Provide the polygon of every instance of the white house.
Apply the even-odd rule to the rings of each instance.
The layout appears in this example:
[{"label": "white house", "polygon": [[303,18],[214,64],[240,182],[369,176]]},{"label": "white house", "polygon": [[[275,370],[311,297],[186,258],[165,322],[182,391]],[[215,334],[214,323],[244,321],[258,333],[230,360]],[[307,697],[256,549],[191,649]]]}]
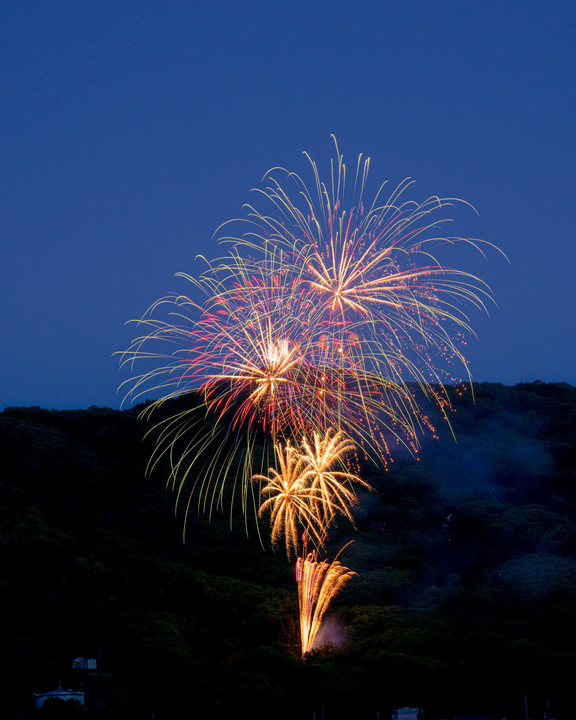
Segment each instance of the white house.
[{"label": "white house", "polygon": [[72,661],[72,668],[74,669],[93,670],[97,670],[97,660],[94,658],[86,659],[82,657],[78,657]]},{"label": "white house", "polygon": [[33,693],[34,705],[37,708],[41,707],[45,701],[51,698],[58,698],[64,701],[77,701],[84,706],[84,691],[64,690],[60,688],[56,690],[50,691],[43,693]]}]

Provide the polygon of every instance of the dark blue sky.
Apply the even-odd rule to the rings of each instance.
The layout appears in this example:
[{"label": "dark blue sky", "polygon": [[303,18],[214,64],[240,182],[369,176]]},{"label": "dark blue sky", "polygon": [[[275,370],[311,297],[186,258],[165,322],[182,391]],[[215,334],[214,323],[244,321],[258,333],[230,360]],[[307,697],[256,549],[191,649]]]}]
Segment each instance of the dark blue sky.
[{"label": "dark blue sky", "polygon": [[0,300],[2,323],[0,406],[37,404],[54,408],[120,404],[116,389],[122,377],[112,353],[127,347],[134,331],[123,323],[138,316],[159,296],[185,288],[174,272],[196,272],[195,254],[215,256],[221,252],[211,239],[219,224],[237,215],[266,170],[278,164],[305,173],[304,149],[323,165],[332,153],[331,132],[351,165],[359,152],[372,156],[371,180],[397,182],[410,175],[418,181],[410,193],[420,201],[432,194],[466,199],[480,212],[458,212],[454,233],[482,238],[501,247],[510,258],[510,266],[495,253],[466,265],[490,283],[498,304],[490,319],[471,315],[480,340],[471,342],[468,354],[474,379],[512,383],[528,380],[576,382],[575,344],[576,252],[575,232],[576,3],[550,0],[494,1],[379,0],[348,2],[250,0],[43,2],[15,0],[0,4],[1,133],[0,138]]}]

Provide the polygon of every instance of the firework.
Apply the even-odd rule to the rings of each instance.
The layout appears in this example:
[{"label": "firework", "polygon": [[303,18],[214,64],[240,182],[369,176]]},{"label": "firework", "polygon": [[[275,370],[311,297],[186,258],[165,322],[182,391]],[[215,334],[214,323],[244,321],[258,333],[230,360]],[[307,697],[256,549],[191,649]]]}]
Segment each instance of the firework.
[{"label": "firework", "polygon": [[340,513],[353,522],[350,508],[359,501],[351,485],[355,482],[370,490],[370,485],[345,468],[345,462],[355,451],[355,445],[340,432],[329,429],[322,435],[315,431],[311,443],[304,436],[299,450],[288,442],[283,446],[277,442],[276,449],[277,469],[269,468],[268,476],[256,475],[251,479],[262,484],[261,494],[265,497],[259,509],[260,517],[270,510],[272,544],[278,545],[283,537],[288,557],[298,551],[300,537],[310,538],[317,547],[322,545],[331,521]]},{"label": "firework", "polygon": [[[270,210],[248,206],[248,232],[220,239],[233,245],[227,256],[208,264],[198,277],[182,275],[205,300],[197,302],[187,295],[171,295],[156,302],[139,322],[144,331],[123,355],[122,364],[149,361],[153,367],[128,381],[127,399],[161,395],[144,409],[144,416],[158,415],[167,400],[178,398],[179,409],[155,424],[156,448],[150,460],[149,471],[166,458],[170,465],[169,483],[181,491],[190,488],[187,511],[194,495],[200,511],[233,503],[238,482],[244,515],[250,496],[260,517],[269,513],[273,546],[284,542],[288,558],[303,550],[296,563],[303,656],[313,648],[322,620],[333,597],[355,573],[335,561],[317,560],[329,527],[338,514],[353,522],[352,508],[357,502],[354,484],[371,489],[351,468],[359,466],[360,455],[385,462],[391,438],[416,452],[421,426],[431,427],[416,401],[416,389],[437,404],[445,416],[450,401],[442,384],[458,369],[471,381],[460,340],[471,332],[468,310],[485,310],[492,293],[482,281],[466,271],[442,266],[434,252],[442,244],[466,243],[482,251],[480,241],[444,235],[442,210],[461,201],[431,197],[420,204],[404,198],[412,182],[406,179],[386,197],[384,183],[369,203],[365,200],[370,161],[359,156],[351,184],[337,144],[328,182],[322,181],[318,167],[308,155],[313,181],[310,187],[296,174],[276,168],[265,175],[265,187],[257,191]],[[309,539],[316,549],[307,553]]]},{"label": "firework", "polygon": [[[449,220],[435,215],[461,200],[433,197],[421,203],[403,199],[412,181],[406,179],[383,201],[385,184],[381,186],[371,202],[365,202],[370,159],[358,158],[351,189],[342,155],[335,144],[336,152],[328,182],[322,182],[316,163],[307,155],[314,181],[310,187],[295,173],[277,167],[265,176],[266,187],[258,192],[272,209],[265,213],[253,205],[248,206],[250,229],[240,237],[227,236],[222,239],[262,257],[265,265],[270,252],[282,252],[286,277],[295,277],[313,304],[317,325],[328,327],[327,342],[331,349],[332,361],[347,367],[363,366],[398,387],[411,380],[442,406],[448,401],[442,387],[443,375],[452,380],[451,372],[459,365],[470,380],[465,358],[456,339],[463,334],[473,334],[466,315],[470,307],[486,311],[486,302],[492,298],[488,287],[479,279],[467,272],[441,266],[432,253],[441,244],[466,243],[480,249],[481,241],[441,235],[442,226]],[[440,370],[438,364],[453,368]]]},{"label": "firework", "polygon": [[265,483],[261,491],[264,498],[259,510],[259,515],[263,515],[266,511],[270,510],[271,534],[273,544],[278,544],[280,539],[284,538],[288,558],[298,550],[300,538],[304,532],[320,544],[326,531],[324,516],[317,513],[317,492],[306,483],[302,473],[304,463],[289,442],[283,447],[278,443],[276,449],[278,469],[270,468],[268,477],[259,475],[253,477],[254,481]]},{"label": "firework", "polygon": [[326,526],[336,514],[341,513],[352,522],[351,507],[357,503],[357,498],[351,486],[352,483],[358,483],[367,489],[371,489],[370,485],[353,473],[338,468],[343,467],[346,455],[350,456],[355,450],[354,444],[340,431],[329,429],[324,435],[314,432],[311,441],[304,437],[302,443],[302,452],[299,457],[304,467],[302,479],[310,488],[313,493],[314,501],[324,520]]},{"label": "firework", "polygon": [[[365,201],[370,160],[359,157],[350,183],[338,146],[327,183],[321,180],[317,164],[308,157],[313,179],[310,189],[298,175],[276,168],[265,176],[265,187],[257,192],[271,207],[267,212],[248,205],[249,230],[238,237],[220,237],[233,245],[228,255],[212,263],[197,277],[183,275],[206,299],[199,303],[185,295],[167,296],[154,304],[140,322],[145,331],[124,354],[123,363],[151,361],[153,368],[128,380],[127,400],[158,394],[162,396],[145,409],[151,416],[170,398],[189,395],[190,405],[156,425],[157,448],[150,467],[168,457],[171,469],[170,482],[181,491],[186,484],[197,490],[200,510],[223,504],[226,488],[240,482],[242,503],[245,509],[257,455],[262,473],[270,465],[278,441],[285,443],[295,437],[322,437],[331,428],[337,428],[377,463],[388,455],[390,438],[416,450],[423,419],[412,387],[417,387],[444,411],[450,403],[442,385],[448,371],[443,365],[460,366],[469,378],[458,338],[471,331],[467,316],[468,308],[484,310],[491,294],[483,282],[467,272],[443,267],[433,256],[435,246],[462,242],[481,247],[477,241],[442,236],[443,219],[438,213],[458,201],[434,197],[419,203],[404,199],[411,182],[405,180],[384,200],[384,184],[370,202]],[[333,476],[320,473],[311,495],[329,493]],[[349,497],[332,494],[332,502],[345,507]]]},{"label": "firework", "polygon": [[[171,482],[180,489],[192,478],[193,488],[199,488],[198,503],[203,510],[222,500],[223,483],[233,478],[242,480],[242,502],[246,501],[248,481],[251,476],[253,451],[260,434],[275,441],[276,434],[289,425],[306,426],[318,416],[319,379],[315,370],[306,360],[309,338],[305,300],[280,282],[267,283],[262,270],[237,258],[234,268],[218,266],[198,278],[183,276],[208,297],[202,305],[183,295],[166,297],[153,305],[139,323],[147,332],[135,340],[122,359],[124,363],[146,360],[152,361],[154,369],[130,379],[128,397],[134,399],[158,391],[163,396],[146,408],[146,415],[152,415],[170,398],[190,395],[190,407],[160,422],[156,428],[157,448],[152,459],[152,467],[164,457],[171,459]],[[156,316],[167,308],[168,321]]]},{"label": "firework", "polygon": [[298,585],[302,657],[312,650],[324,616],[331,601],[351,577],[357,574],[345,567],[336,559],[330,563],[326,561],[318,561],[316,551],[297,560],[296,571],[296,578]]},{"label": "firework", "polygon": [[[362,367],[358,359],[345,359],[350,353],[345,349],[357,343],[350,331],[337,348],[324,323],[319,323],[311,301],[298,281],[286,281],[275,259],[266,266],[233,255],[226,264],[216,265],[197,279],[184,275],[188,281],[205,292],[207,299],[202,305],[183,295],[166,297],[154,304],[139,322],[148,332],[137,338],[124,356],[124,363],[147,360],[154,363],[153,369],[129,380],[129,397],[133,399],[160,391],[163,397],[147,406],[144,413],[151,417],[169,398],[190,396],[190,406],[158,423],[154,430],[158,444],[149,467],[154,468],[162,458],[169,458],[171,472],[169,483],[181,490],[186,485],[197,491],[198,509],[205,510],[223,504],[224,486],[240,482],[242,506],[246,509],[256,445],[263,446],[262,467],[266,467],[278,439],[339,427],[378,459],[385,441],[383,432],[414,437],[413,415],[417,409],[405,386],[387,381]],[[168,309],[168,321],[156,316]]]}]

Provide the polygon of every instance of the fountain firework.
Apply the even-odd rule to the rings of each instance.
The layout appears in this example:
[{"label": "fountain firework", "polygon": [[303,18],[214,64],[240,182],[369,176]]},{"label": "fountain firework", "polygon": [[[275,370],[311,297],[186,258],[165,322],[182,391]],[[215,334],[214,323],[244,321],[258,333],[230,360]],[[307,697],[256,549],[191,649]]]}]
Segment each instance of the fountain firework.
[{"label": "fountain firework", "polygon": [[301,648],[303,656],[312,650],[324,616],[332,599],[356,573],[345,567],[336,559],[329,564],[326,560],[318,561],[316,551],[296,560],[296,579],[298,586],[300,617]]}]

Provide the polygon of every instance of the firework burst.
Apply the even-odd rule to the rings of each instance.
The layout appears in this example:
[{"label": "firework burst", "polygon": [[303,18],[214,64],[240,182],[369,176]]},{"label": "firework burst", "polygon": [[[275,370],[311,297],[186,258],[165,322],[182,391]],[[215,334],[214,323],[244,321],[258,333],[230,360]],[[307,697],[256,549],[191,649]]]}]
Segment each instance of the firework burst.
[{"label": "firework burst", "polygon": [[[479,241],[443,236],[441,211],[458,201],[433,197],[418,203],[405,199],[411,181],[404,181],[385,198],[385,183],[370,201],[366,201],[370,160],[359,158],[350,178],[337,146],[327,183],[322,180],[316,163],[308,156],[313,180],[310,187],[296,174],[277,168],[266,174],[264,188],[257,191],[270,210],[248,206],[248,231],[237,237],[220,237],[233,245],[228,255],[208,265],[198,277],[184,276],[206,299],[198,303],[185,295],[168,296],[155,303],[140,322],[145,331],[124,354],[123,363],[150,361],[154,367],[128,381],[127,399],[161,394],[145,411],[151,415],[169,398],[189,394],[192,407],[160,422],[155,431],[158,441],[151,468],[162,458],[170,458],[171,480],[180,490],[189,481],[197,489],[201,509],[223,502],[224,487],[240,479],[242,504],[246,505],[258,445],[263,444],[260,471],[270,466],[277,442],[337,428],[377,463],[387,457],[391,438],[415,450],[424,420],[412,389],[416,387],[444,411],[450,404],[442,383],[448,376],[439,368],[446,361],[470,375],[457,338],[472,332],[466,315],[470,308],[484,310],[491,294],[483,282],[469,273],[441,266],[432,253],[438,245],[461,242],[480,247]],[[168,311],[168,319],[159,319],[163,311]]]},{"label": "firework burst", "polygon": [[365,200],[370,161],[359,156],[350,184],[344,160],[335,142],[336,151],[328,182],[322,181],[317,165],[307,154],[314,180],[310,187],[295,173],[277,167],[265,175],[266,188],[257,191],[271,209],[266,213],[253,205],[247,206],[249,229],[239,237],[225,236],[224,240],[255,254],[267,265],[269,253],[282,253],[286,276],[297,278],[302,289],[312,301],[317,325],[329,328],[325,345],[330,348],[331,360],[344,367],[360,365],[397,386],[411,380],[443,406],[447,401],[441,382],[455,379],[449,374],[459,365],[466,379],[470,379],[466,362],[458,341],[462,334],[473,334],[467,315],[470,308],[485,311],[492,294],[486,284],[470,273],[442,266],[434,256],[434,250],[443,244],[467,243],[481,250],[481,241],[443,235],[442,228],[449,220],[438,216],[445,209],[462,201],[432,197],[420,203],[404,199],[412,181],[404,180],[385,200],[385,182],[370,202]]},{"label": "firework burst", "polygon": [[[165,457],[170,459],[172,483],[180,489],[192,478],[193,488],[199,488],[198,501],[201,509],[211,508],[223,498],[223,483],[240,478],[242,482],[242,503],[246,502],[248,481],[252,474],[254,445],[263,438],[275,439],[282,430],[293,425],[305,427],[316,418],[322,403],[318,374],[306,358],[310,344],[306,300],[279,281],[268,283],[262,269],[236,258],[234,267],[215,266],[198,278],[182,276],[208,297],[202,305],[183,295],[166,297],[154,304],[139,322],[147,332],[135,340],[122,359],[124,363],[146,360],[153,362],[153,369],[129,380],[129,396],[132,400],[158,391],[163,396],[146,408],[146,415],[153,415],[169,398],[191,395],[190,407],[156,425],[157,447],[152,459],[152,467]],[[168,308],[168,321],[156,317]]]},{"label": "firework burst", "polygon": [[270,468],[268,476],[254,475],[253,480],[263,484],[261,493],[265,498],[260,505],[259,516],[270,510],[271,534],[272,542],[276,545],[284,538],[287,556],[297,553],[303,533],[311,537],[316,543],[321,544],[326,531],[323,514],[317,513],[317,494],[304,479],[303,474],[304,462],[289,442],[283,448],[278,442],[276,449],[277,469]]},{"label": "firework burst", "polygon": [[[350,331],[335,343],[323,321],[319,324],[310,299],[298,281],[283,282],[279,271],[271,277],[269,267],[234,256],[233,263],[217,265],[198,278],[182,276],[208,296],[205,304],[198,304],[186,295],[170,296],[156,302],[139,322],[147,332],[136,339],[124,356],[125,364],[146,359],[155,365],[152,370],[130,379],[129,397],[133,399],[161,391],[162,397],[148,406],[144,412],[151,417],[168,399],[190,395],[190,407],[158,423],[154,430],[158,445],[151,461],[151,469],[163,458],[169,458],[171,470],[170,483],[181,491],[186,484],[197,490],[198,504],[201,511],[223,503],[224,485],[240,481],[240,499],[245,510],[253,468],[254,448],[258,443],[264,446],[263,467],[269,464],[277,440],[338,427],[377,459],[382,453],[385,433],[415,437],[413,418],[417,408],[405,386],[383,379],[365,367],[347,350],[358,342]],[[156,317],[168,309],[168,321]]]},{"label": "firework burst", "polygon": [[346,468],[346,462],[355,452],[355,445],[340,432],[329,428],[324,434],[314,433],[311,441],[304,437],[299,448],[293,446],[289,441],[284,445],[276,444],[276,458],[277,468],[270,468],[267,475],[254,475],[252,480],[261,484],[261,493],[264,498],[260,506],[259,515],[270,512],[272,542],[277,546],[283,537],[288,557],[298,552],[301,538],[311,539],[318,549],[323,543],[329,526],[337,515],[343,515],[353,524],[351,509],[358,501],[352,485],[357,483],[367,489],[372,487]]},{"label": "firework burst", "polygon": [[[303,656],[312,649],[329,603],[354,573],[337,561],[318,560],[329,526],[339,514],[353,523],[352,507],[358,502],[353,485],[371,488],[352,471],[361,455],[386,462],[391,438],[416,451],[422,426],[431,427],[415,399],[414,387],[439,406],[445,417],[450,402],[443,385],[457,366],[469,382],[470,378],[460,339],[473,333],[468,318],[469,309],[484,311],[492,293],[482,281],[468,272],[443,266],[435,255],[438,246],[465,243],[483,251],[480,241],[444,235],[442,210],[461,201],[432,197],[420,203],[405,199],[411,180],[405,180],[386,197],[384,183],[370,202],[365,199],[370,160],[359,157],[350,179],[335,140],[336,151],[327,183],[322,180],[317,165],[308,155],[313,181],[309,187],[297,174],[276,167],[265,175],[265,187],[257,191],[269,210],[248,206],[248,231],[220,239],[233,245],[227,256],[207,265],[198,277],[182,275],[205,299],[200,303],[185,295],[171,295],[156,302],[138,323],[145,330],[122,356],[122,365],[149,361],[152,368],[127,380],[126,399],[134,400],[154,393],[161,398],[145,406],[144,416],[155,415],[169,399],[179,398],[179,409],[152,427],[157,442],[148,470],[167,458],[170,465],[169,483],[179,490],[189,487],[188,506],[195,495],[201,512],[233,503],[238,483],[245,517],[250,496],[260,517],[270,514],[272,545],[284,544],[288,558],[302,551],[296,563]],[[316,549],[307,553],[308,540]]]},{"label": "firework burst", "polygon": [[370,485],[354,474],[345,470],[337,469],[345,466],[345,459],[354,453],[355,445],[341,432],[330,429],[323,435],[314,431],[311,441],[304,437],[302,441],[302,451],[299,457],[303,464],[302,481],[309,485],[314,497],[318,512],[322,515],[325,526],[329,524],[333,517],[340,513],[353,522],[350,508],[358,502],[357,497],[352,488],[352,483],[357,483],[367,489],[371,489]]}]

